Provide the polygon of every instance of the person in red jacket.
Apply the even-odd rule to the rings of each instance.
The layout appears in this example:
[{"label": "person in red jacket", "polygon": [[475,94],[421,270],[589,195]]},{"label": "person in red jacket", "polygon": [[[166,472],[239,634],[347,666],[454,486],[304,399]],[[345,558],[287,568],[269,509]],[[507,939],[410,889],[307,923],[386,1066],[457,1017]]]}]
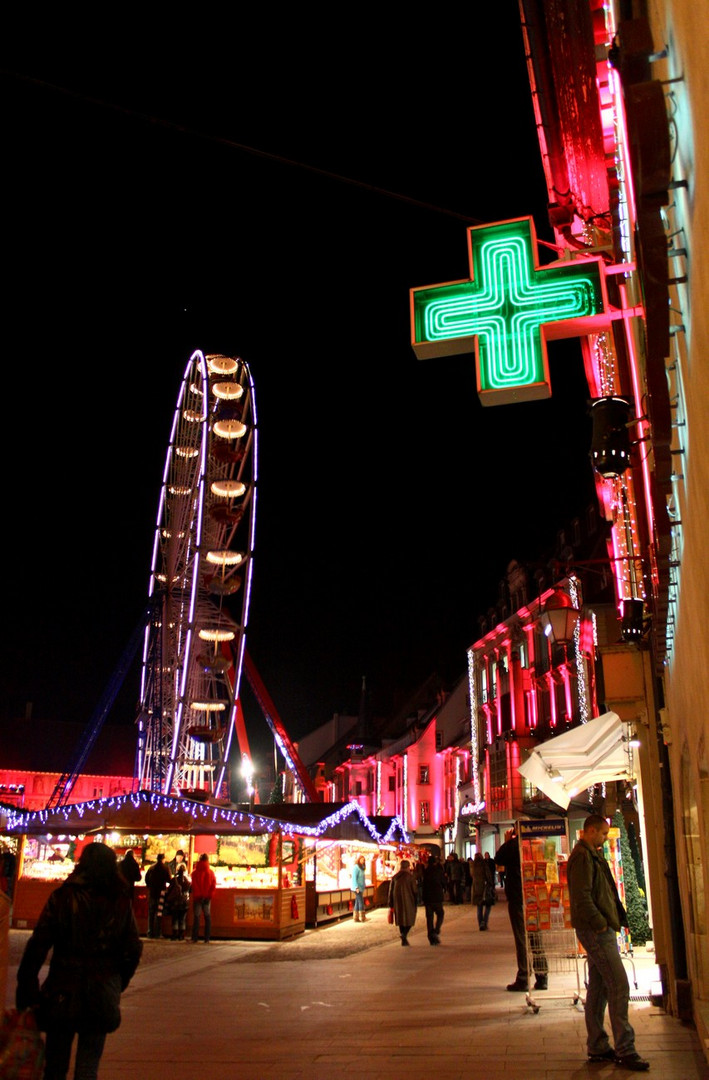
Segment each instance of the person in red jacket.
[{"label": "person in red jacket", "polygon": [[192,878],[192,905],[193,909],[192,942],[195,943],[199,940],[200,914],[204,917],[204,942],[209,944],[211,932],[211,900],[216,889],[216,878],[214,872],[210,867],[207,853],[202,853],[193,871]]}]

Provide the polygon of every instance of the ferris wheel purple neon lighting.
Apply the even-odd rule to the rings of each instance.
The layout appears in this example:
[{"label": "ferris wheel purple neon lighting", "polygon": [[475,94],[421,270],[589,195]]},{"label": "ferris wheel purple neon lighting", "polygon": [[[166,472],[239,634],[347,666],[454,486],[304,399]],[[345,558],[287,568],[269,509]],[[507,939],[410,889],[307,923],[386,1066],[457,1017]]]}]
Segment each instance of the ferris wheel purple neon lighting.
[{"label": "ferris wheel purple neon lighting", "polygon": [[252,558],[255,536],[257,464],[257,431],[254,384],[246,362],[237,358],[197,351],[192,354],[184,372],[173,419],[159,499],[149,586],[151,614],[144,641],[141,679],[137,777],[140,788],[162,793],[197,792],[220,796],[233,736],[251,594]]}]

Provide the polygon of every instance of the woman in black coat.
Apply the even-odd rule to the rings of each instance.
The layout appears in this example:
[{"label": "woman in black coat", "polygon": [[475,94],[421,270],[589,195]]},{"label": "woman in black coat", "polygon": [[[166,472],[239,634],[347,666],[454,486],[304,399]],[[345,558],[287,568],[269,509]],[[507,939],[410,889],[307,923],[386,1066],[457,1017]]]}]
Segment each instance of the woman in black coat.
[{"label": "woman in black coat", "polygon": [[477,909],[477,915],[479,928],[482,932],[488,929],[488,922],[491,908],[495,902],[494,865],[489,859],[485,859],[481,853],[477,852],[473,860],[472,881],[472,903]]},{"label": "woman in black coat", "polygon": [[389,906],[394,910],[394,921],[399,929],[402,946],[409,946],[408,934],[416,919],[417,901],[417,884],[409,860],[403,859],[400,864],[400,870],[391,878],[389,893]]},{"label": "woman in black coat", "polygon": [[[66,881],[51,894],[28,941],[18,970],[16,1000],[17,1009],[36,1008],[41,1029],[46,1031],[46,1060],[44,1080],[66,1080],[74,1037],[78,1033],[75,1077],[85,1080],[95,1080],[107,1033],[116,1030],[120,1023],[120,996],[137,968],[142,950],[127,884],[118,870],[115,853],[103,843],[90,843],[82,852],[78,865]],[[50,949],[52,953],[48,975],[40,990],[39,972]]]}]

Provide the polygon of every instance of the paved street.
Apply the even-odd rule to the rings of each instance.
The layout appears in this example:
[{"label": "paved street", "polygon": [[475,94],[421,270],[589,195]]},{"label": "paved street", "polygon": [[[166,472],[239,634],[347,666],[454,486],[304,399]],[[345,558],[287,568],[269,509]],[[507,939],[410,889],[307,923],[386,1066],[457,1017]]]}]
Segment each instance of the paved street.
[{"label": "paved street", "polygon": [[[213,942],[209,946],[146,940],[144,959],[123,1000],[123,1026],[108,1039],[100,1073],[101,1080],[165,1080],[176,1077],[265,1080],[331,1080],[335,1076],[356,1076],[362,1080],[423,1080],[433,1076],[453,1080],[605,1080],[632,1075],[617,1067],[586,1064],[583,1011],[573,1004],[576,976],[568,972],[551,976],[549,992],[538,994],[539,1012],[527,1007],[525,995],[508,993],[504,987],[515,975],[514,949],[504,901],[493,909],[489,933],[479,933],[471,906],[447,907],[440,948],[429,946],[421,912],[408,949],[403,949],[382,908],[372,913],[365,924],[343,923],[311,931],[289,943]],[[651,1060],[651,1076],[669,1080],[709,1080],[709,1070],[693,1028],[666,1015],[648,999],[656,973],[652,955],[642,950],[634,955],[635,971],[628,964],[632,993],[631,1020],[636,1029],[638,1051]],[[28,932],[12,930],[10,963],[16,965]],[[10,990],[14,993],[14,968],[10,969]]]}]

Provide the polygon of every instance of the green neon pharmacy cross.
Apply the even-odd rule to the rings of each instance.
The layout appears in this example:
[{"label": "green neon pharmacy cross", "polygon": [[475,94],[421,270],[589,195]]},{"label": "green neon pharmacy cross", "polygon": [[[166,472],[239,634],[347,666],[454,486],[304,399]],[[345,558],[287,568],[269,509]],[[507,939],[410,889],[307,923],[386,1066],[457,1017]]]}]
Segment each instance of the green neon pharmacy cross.
[{"label": "green neon pharmacy cross", "polygon": [[550,339],[579,336],[601,328],[610,321],[602,269],[598,258],[584,258],[538,267],[536,235],[531,217],[468,229],[470,280],[411,289],[412,346],[419,359],[476,352],[478,393],[484,406],[544,398],[551,396],[546,343]]}]

